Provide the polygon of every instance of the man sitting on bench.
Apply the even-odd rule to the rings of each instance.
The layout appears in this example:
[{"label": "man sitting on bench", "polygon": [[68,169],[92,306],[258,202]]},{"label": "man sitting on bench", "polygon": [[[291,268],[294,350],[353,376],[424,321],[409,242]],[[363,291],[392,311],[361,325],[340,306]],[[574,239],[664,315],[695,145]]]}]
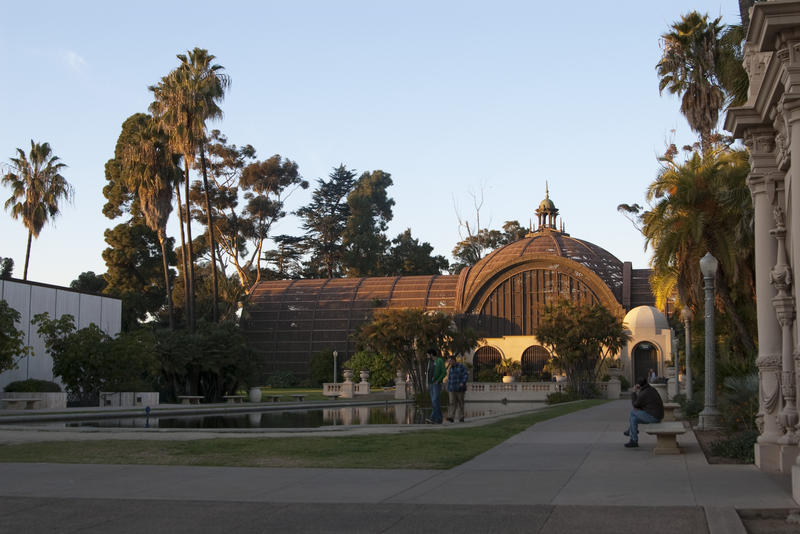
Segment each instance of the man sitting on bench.
[{"label": "man sitting on bench", "polygon": [[638,426],[640,423],[645,424],[658,423],[664,418],[664,409],[662,400],[660,395],[648,382],[647,378],[639,378],[637,383],[634,387],[632,395],[632,400],[633,408],[630,413],[629,418],[629,429],[624,432],[624,435],[630,436],[630,441],[623,446],[629,448],[633,448],[638,447]]}]

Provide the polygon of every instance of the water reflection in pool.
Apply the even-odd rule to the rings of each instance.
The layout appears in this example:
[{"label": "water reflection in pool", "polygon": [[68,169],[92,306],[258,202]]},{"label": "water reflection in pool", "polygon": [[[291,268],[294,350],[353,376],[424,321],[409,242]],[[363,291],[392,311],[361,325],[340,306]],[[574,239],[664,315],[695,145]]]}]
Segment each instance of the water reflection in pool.
[{"label": "water reflection in pool", "polygon": [[[332,407],[306,410],[265,411],[257,412],[171,416],[132,417],[113,419],[101,419],[78,421],[41,423],[35,426],[122,428],[218,429],[279,428],[314,428],[326,426],[374,424],[387,425],[395,425],[422,424],[430,411],[411,404],[382,404],[380,405]],[[543,403],[466,403],[465,410],[467,419],[491,415],[506,414],[524,411],[543,406]]]}]

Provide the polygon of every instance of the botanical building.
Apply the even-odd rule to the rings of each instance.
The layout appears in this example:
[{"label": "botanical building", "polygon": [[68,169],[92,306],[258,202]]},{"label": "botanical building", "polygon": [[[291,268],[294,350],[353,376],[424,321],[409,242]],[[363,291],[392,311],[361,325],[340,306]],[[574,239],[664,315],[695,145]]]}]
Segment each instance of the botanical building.
[{"label": "botanical building", "polygon": [[485,337],[477,351],[468,357],[478,369],[496,363],[503,355],[522,362],[524,373],[531,376],[541,371],[549,355],[533,335],[544,307],[564,298],[576,303],[600,303],[621,318],[638,306],[650,306],[645,314],[637,314],[636,329],[648,332],[647,337],[633,335],[641,344],[625,348],[621,355],[630,380],[654,367],[662,375],[664,361],[672,358],[672,335],[662,314],[651,307],[654,299],[649,286],[649,269],[633,269],[630,262],[623,262],[599,246],[570,236],[557,222],[559,211],[547,194],[536,211],[537,227],[523,238],[493,251],[473,266],[464,269],[457,275],[447,275],[269,281],[261,283],[253,293],[248,309],[248,334],[251,347],[259,353],[266,365],[266,370],[289,370],[298,375],[307,375],[310,356],[323,350],[337,350],[341,361],[346,361],[356,349],[350,335],[358,325],[369,319],[371,311],[379,307],[416,307],[459,315],[477,327]]}]

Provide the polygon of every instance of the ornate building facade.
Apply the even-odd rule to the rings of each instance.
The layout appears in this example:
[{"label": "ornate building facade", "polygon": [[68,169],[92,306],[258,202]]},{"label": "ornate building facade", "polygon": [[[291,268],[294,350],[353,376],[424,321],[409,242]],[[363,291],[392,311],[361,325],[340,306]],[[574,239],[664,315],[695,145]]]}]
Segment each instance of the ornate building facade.
[{"label": "ornate building facade", "polygon": [[798,291],[792,275],[800,263],[800,164],[793,164],[792,154],[800,154],[800,1],[781,0],[757,3],[753,8],[745,46],[744,64],[750,80],[748,100],[744,106],[730,110],[726,118],[725,128],[743,141],[750,151],[751,172],[748,179],[755,210],[756,283],[759,351],[757,361],[759,372],[759,436],[756,446],[756,464],[764,471],[791,473],[794,499],[800,504],[800,466],[798,457],[800,437],[797,408],[800,329],[796,320]]},{"label": "ornate building facade", "polygon": [[666,375],[665,362],[672,359],[673,336],[665,317],[652,306],[654,298],[650,290],[648,269],[633,269],[630,262],[623,262],[601,247],[570,236],[558,222],[559,212],[547,193],[536,212],[538,223],[524,238],[497,249],[456,275],[287,280],[261,282],[252,295],[247,310],[246,330],[250,345],[264,364],[266,373],[286,369],[299,376],[306,376],[311,355],[323,351],[337,351],[340,362],[346,362],[356,349],[351,335],[359,325],[368,320],[375,308],[414,307],[451,313],[465,320],[485,336],[475,353],[466,356],[478,370],[499,363],[501,356],[522,362],[523,373],[531,377],[539,374],[550,355],[534,336],[543,307],[563,299],[578,303],[600,303],[618,317],[628,320],[633,340],[620,354],[624,370],[630,381],[652,369]]}]

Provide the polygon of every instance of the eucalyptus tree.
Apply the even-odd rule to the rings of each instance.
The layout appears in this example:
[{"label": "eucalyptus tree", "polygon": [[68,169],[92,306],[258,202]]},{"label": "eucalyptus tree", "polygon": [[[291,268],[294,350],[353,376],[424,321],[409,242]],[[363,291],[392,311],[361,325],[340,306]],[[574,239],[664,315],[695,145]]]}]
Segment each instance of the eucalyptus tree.
[{"label": "eucalyptus tree", "polygon": [[276,154],[262,161],[256,160],[256,150],[250,145],[239,147],[229,144],[225,136],[214,130],[209,148],[209,167],[213,183],[209,189],[216,200],[211,207],[216,210],[213,230],[220,243],[220,258],[224,256],[235,271],[244,294],[249,294],[262,278],[262,261],[275,258],[264,253],[264,243],[269,238],[273,223],[286,216],[285,202],[298,189],[306,189],[309,183],[303,179],[295,162]]},{"label": "eucalyptus tree", "polygon": [[35,143],[32,139],[29,153],[17,147],[17,157],[11,158],[11,170],[2,176],[2,183],[12,188],[12,195],[5,203],[5,209],[10,210],[13,219],[21,219],[24,226],[28,229],[28,233],[23,280],[27,280],[32,238],[37,238],[46,223],[55,219],[60,213],[59,201],[64,200],[71,201],[74,196],[74,190],[61,173],[66,166],[52,151],[49,143]]},{"label": "eucalyptus tree", "polygon": [[[189,203],[190,170],[195,164],[195,159],[199,153],[204,187],[208,192],[207,168],[205,155],[206,121],[222,118],[222,111],[219,105],[230,82],[229,77],[222,72],[223,67],[212,62],[216,58],[206,50],[197,47],[185,54],[176,55],[181,64],[166,76],[157,85],[149,87],[155,97],[150,109],[169,136],[172,149],[183,155],[185,176],[184,186],[187,218],[186,225],[188,252],[187,302],[189,311],[190,328],[194,328],[194,265]],[[214,283],[214,295],[213,314],[216,321],[217,275],[214,232],[208,232]],[[212,212],[210,206],[210,198],[206,195],[206,211],[209,218],[208,227],[213,228]]]}]

